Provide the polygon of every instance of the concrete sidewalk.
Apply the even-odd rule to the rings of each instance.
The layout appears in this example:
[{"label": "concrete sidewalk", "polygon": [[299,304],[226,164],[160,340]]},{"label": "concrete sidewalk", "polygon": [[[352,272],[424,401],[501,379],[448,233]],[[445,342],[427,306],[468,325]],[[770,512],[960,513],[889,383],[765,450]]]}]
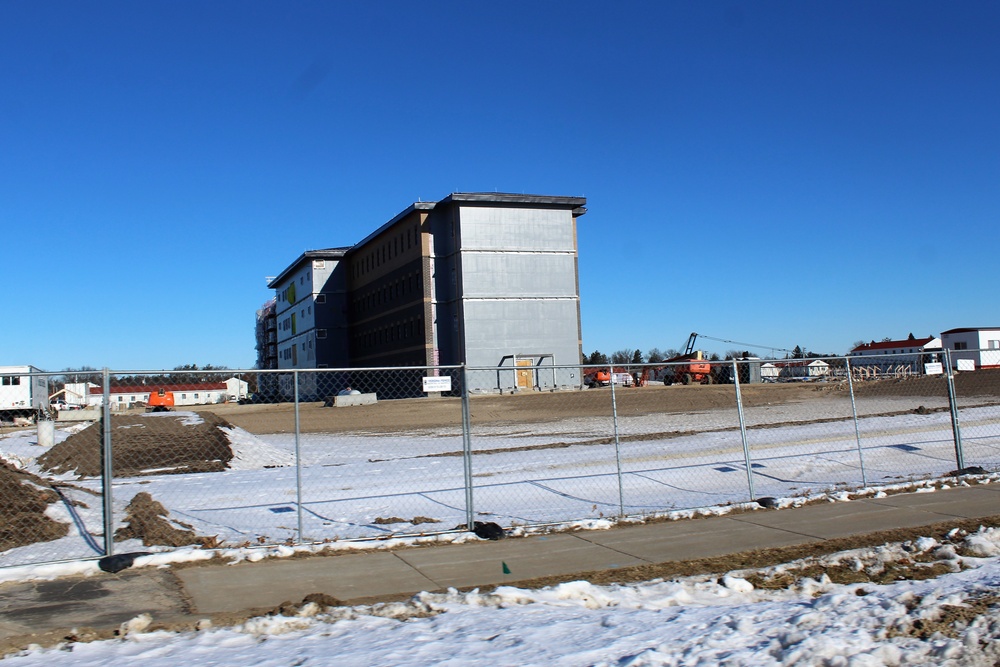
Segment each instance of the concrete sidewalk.
[{"label": "concrete sidewalk", "polygon": [[74,628],[112,629],[142,613],[149,613],[158,624],[192,622],[219,614],[240,614],[269,610],[287,601],[298,602],[309,594],[322,593],[350,604],[404,597],[422,591],[495,585],[531,579],[728,555],[747,551],[805,544],[898,528],[914,528],[950,520],[983,518],[1000,515],[1000,484],[806,506],[794,509],[762,510],[725,516],[485,542],[441,545],[302,558],[289,558],[231,565],[205,565],[181,568],[141,568],[93,577],[70,577],[47,582],[1,584],[0,641],[22,640],[32,634],[68,633]]}]

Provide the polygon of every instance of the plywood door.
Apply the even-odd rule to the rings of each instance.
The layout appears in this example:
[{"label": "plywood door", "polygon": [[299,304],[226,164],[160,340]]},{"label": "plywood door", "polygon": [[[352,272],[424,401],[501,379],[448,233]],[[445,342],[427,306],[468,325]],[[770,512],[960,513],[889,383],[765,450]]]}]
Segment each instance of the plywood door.
[{"label": "plywood door", "polygon": [[517,373],[517,389],[530,389],[534,386],[533,373],[531,369],[532,364],[532,360],[518,360],[517,363],[518,368]]}]

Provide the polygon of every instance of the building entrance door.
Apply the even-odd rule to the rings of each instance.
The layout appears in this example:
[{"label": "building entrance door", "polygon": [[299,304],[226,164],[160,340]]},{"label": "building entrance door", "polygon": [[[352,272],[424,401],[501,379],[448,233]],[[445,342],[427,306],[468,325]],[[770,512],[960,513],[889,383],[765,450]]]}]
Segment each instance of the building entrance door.
[{"label": "building entrance door", "polygon": [[517,360],[516,362],[518,369],[516,374],[517,376],[517,389],[531,389],[534,385],[533,371],[531,368],[532,364],[532,360]]}]

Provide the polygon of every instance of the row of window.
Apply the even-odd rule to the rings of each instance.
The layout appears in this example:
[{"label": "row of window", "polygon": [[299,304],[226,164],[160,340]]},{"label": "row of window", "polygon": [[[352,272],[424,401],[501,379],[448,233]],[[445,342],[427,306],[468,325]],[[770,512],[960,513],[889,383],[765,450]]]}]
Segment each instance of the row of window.
[{"label": "row of window", "polygon": [[376,308],[381,309],[385,306],[394,303],[398,299],[407,298],[411,299],[420,292],[420,288],[418,272],[414,272],[360,295],[352,300],[351,311],[352,316],[359,316]]},{"label": "row of window", "polygon": [[363,331],[353,335],[353,342],[356,347],[363,349],[394,342],[415,342],[423,340],[423,317],[419,316],[400,322],[395,322],[389,325]]},{"label": "row of window", "polygon": [[[287,360],[291,360],[293,357],[294,348],[296,344],[295,344],[283,349],[280,353],[281,358]],[[309,339],[298,344],[303,352],[313,349],[313,341],[310,337]],[[317,338],[326,338],[326,330],[317,330]]]},{"label": "row of window", "polygon": [[[286,302],[295,303],[297,299],[294,279],[291,284],[283,290],[278,293],[276,298],[278,302]],[[298,283],[303,286],[308,279],[311,283],[311,272],[307,272],[300,276]],[[324,260],[315,260],[313,265],[317,268],[322,268],[326,265]],[[308,290],[301,292],[308,293]]]},{"label": "row of window", "polygon": [[21,376],[2,376],[0,379],[0,385],[5,386],[13,386],[21,384]]},{"label": "row of window", "polygon": [[394,257],[418,244],[419,240],[419,228],[418,224],[413,224],[391,238],[387,238],[377,246],[373,246],[365,255],[355,258],[353,264],[353,273],[355,278],[374,270]]},{"label": "row of window", "polygon": [[[139,400],[146,400],[146,396],[137,396],[133,395],[128,397],[128,402],[133,403]],[[125,398],[124,395],[117,395],[117,402],[125,402]],[[179,393],[179,399],[186,400],[188,396],[186,393]],[[199,399],[201,394],[197,393],[193,393],[192,395],[193,399]],[[207,394],[205,398],[212,398],[212,394]]]}]

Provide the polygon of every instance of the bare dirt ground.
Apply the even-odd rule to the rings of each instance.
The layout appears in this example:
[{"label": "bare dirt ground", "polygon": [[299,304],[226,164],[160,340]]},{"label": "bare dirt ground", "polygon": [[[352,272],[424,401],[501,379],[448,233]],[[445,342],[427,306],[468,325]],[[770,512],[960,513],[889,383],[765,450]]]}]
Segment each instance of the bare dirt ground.
[{"label": "bare dirt ground", "polygon": [[[416,398],[379,402],[373,405],[342,408],[324,407],[322,403],[304,403],[299,405],[299,426],[302,433],[364,431],[395,432],[434,428],[460,428],[462,423],[461,401],[457,398]],[[475,395],[470,397],[470,416],[474,426],[511,422],[530,423],[611,415],[610,388],[579,391],[531,392],[501,395]],[[617,412],[625,417],[663,413],[700,412],[735,406],[735,385],[665,386],[651,383],[645,387],[616,389]],[[821,397],[850,399],[846,382],[748,384],[741,386],[741,398],[746,408],[787,403],[804,403]],[[294,432],[295,411],[292,403],[261,405],[224,404],[205,408],[252,433]],[[873,382],[855,383],[855,394],[860,398],[887,397],[920,397],[947,398],[948,390],[943,375]],[[1000,397],[1000,373],[1000,369],[960,374],[955,381],[959,402],[964,397]]]},{"label": "bare dirt ground", "polygon": [[[185,419],[164,413],[156,415],[113,415],[111,419],[113,470],[114,477],[127,477],[148,474],[179,474],[195,472],[214,472],[224,470],[233,456],[228,438],[219,427],[231,427],[229,423],[211,412],[202,412],[200,424],[185,424]],[[72,472],[81,477],[94,477],[102,474],[102,442],[103,434],[100,424],[94,423],[54,446],[37,459],[43,469],[55,474]]]},{"label": "bare dirt ground", "polygon": [[37,542],[55,540],[68,534],[68,525],[57,522],[45,515],[45,511],[51,503],[60,501],[58,493],[43,479],[4,463],[0,462],[0,551]]}]

